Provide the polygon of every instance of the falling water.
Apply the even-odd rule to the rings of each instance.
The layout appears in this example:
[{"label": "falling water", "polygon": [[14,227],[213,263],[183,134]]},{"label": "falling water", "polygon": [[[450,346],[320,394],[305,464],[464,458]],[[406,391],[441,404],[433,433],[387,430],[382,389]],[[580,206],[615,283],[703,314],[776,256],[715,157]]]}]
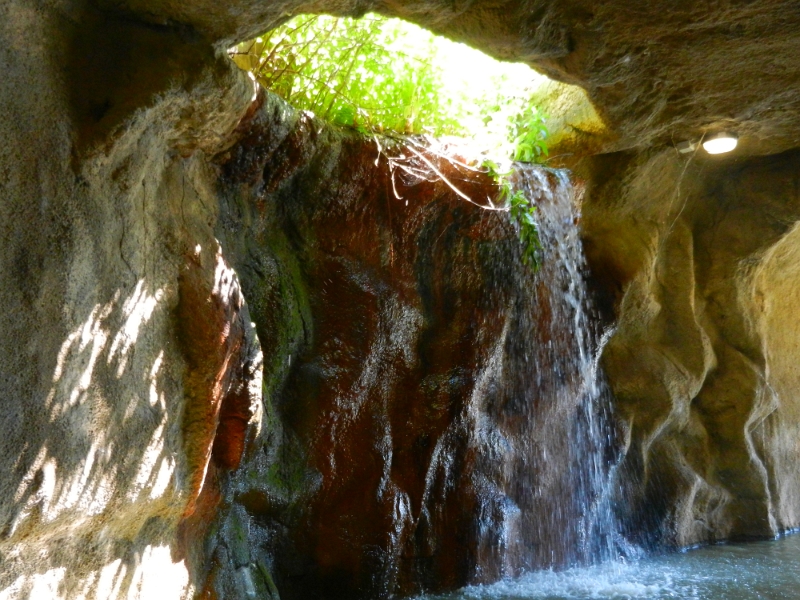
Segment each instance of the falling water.
[{"label": "falling water", "polygon": [[[619,525],[612,506],[612,487],[614,483],[617,462],[610,391],[599,364],[603,348],[613,333],[613,327],[602,330],[599,316],[587,290],[587,266],[578,226],[580,209],[566,171],[557,171],[558,186],[552,202],[542,204],[539,210],[539,225],[549,264],[542,270],[545,281],[558,283],[550,290],[553,295],[562,294],[563,300],[559,308],[559,317],[551,323],[575,338],[571,342],[573,350],[569,357],[576,388],[573,392],[578,399],[576,424],[571,441],[572,468],[578,483],[575,489],[575,501],[581,516],[576,562],[595,563],[621,558],[641,557],[642,551],[627,541],[619,532]],[[536,189],[543,189],[546,172],[539,170],[526,170],[521,182],[527,193],[533,195]],[[565,350],[557,347],[556,352]]]},{"label": "falling water", "polygon": [[529,312],[521,311],[510,356],[513,388],[509,393],[521,398],[517,415],[524,417],[514,437],[522,448],[515,473],[518,480],[516,498],[523,513],[518,532],[529,555],[518,561],[518,572],[538,568],[563,567],[600,562],[635,552],[619,534],[611,503],[610,490],[614,474],[615,450],[608,389],[597,361],[611,330],[602,332],[587,289],[587,267],[578,228],[579,210],[567,172],[525,166],[516,173],[514,184],[538,205],[538,224],[543,251],[541,269],[532,277]]},{"label": "falling water", "polygon": [[516,565],[501,582],[468,586],[460,591],[437,596],[423,596],[429,600],[582,600],[593,599],[642,600],[739,598],[743,599],[796,598],[799,536],[758,544],[714,546],[681,553],[649,557],[622,537],[614,514],[613,493],[617,456],[609,392],[597,359],[613,330],[602,331],[587,290],[586,265],[577,225],[580,215],[566,173],[529,167],[515,174],[515,185],[538,205],[538,223],[543,250],[542,269],[527,282],[532,290],[517,313],[506,354],[509,364],[505,372],[512,381],[505,393],[517,400],[511,413],[517,418],[498,423],[515,445],[516,488],[509,486],[509,494],[519,508],[518,525],[505,545],[512,556],[517,545]]},{"label": "falling water", "polygon": [[[549,196],[540,200],[538,224],[545,254],[543,267],[539,276],[550,299],[553,315],[549,336],[552,341],[550,352],[561,357],[565,374],[572,384],[560,388],[557,393],[569,395],[577,399],[575,419],[570,442],[571,471],[575,481],[574,500],[579,517],[578,524],[578,544],[573,562],[591,562],[607,560],[617,554],[619,539],[609,500],[612,441],[609,419],[608,391],[598,367],[599,355],[611,331],[600,333],[587,289],[585,256],[578,230],[579,209],[566,171],[551,172],[530,168],[520,171],[519,185],[530,199],[549,191]],[[561,398],[559,403],[569,406],[571,398]]]},{"label": "falling water", "polygon": [[524,166],[514,174],[513,184],[538,206],[537,219],[543,251],[540,270],[534,274],[517,264],[511,296],[515,299],[507,332],[503,376],[503,405],[486,410],[512,450],[504,454],[502,470],[508,474],[503,489],[513,510],[507,510],[503,529],[504,576],[515,578],[528,573],[579,568],[637,554],[619,534],[610,495],[617,456],[608,388],[599,365],[599,356],[612,331],[602,331],[587,286],[587,267],[578,228],[579,207],[567,172]]}]

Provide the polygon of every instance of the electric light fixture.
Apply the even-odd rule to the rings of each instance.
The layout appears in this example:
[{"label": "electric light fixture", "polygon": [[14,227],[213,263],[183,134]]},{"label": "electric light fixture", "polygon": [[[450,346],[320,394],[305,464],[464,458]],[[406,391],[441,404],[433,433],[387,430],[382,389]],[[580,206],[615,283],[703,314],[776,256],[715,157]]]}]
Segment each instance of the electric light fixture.
[{"label": "electric light fixture", "polygon": [[729,152],[735,149],[738,141],[738,137],[735,133],[725,132],[720,132],[707,136],[702,143],[704,150],[710,154],[721,154]]}]

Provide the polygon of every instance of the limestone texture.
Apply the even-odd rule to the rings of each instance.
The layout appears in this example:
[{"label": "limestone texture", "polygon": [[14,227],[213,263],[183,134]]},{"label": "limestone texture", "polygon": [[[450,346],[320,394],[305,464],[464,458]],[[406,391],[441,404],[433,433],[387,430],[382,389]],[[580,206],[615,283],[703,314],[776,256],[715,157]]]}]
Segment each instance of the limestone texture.
[{"label": "limestone texture", "polygon": [[[212,230],[218,207],[207,177],[201,149],[221,148],[248,105],[253,87],[209,48],[176,29],[160,28],[101,13],[81,2],[10,2],[0,5],[0,127],[4,141],[0,148],[0,303],[0,393],[4,428],[0,450],[0,591],[7,598],[187,597],[193,585],[190,555],[197,544],[181,545],[178,529],[187,541],[198,535],[198,527],[181,526],[204,479],[207,454],[216,437],[213,418],[202,432],[192,425],[192,402],[212,397],[226,416],[243,401],[223,403],[229,388],[250,376],[226,376],[240,367],[246,353],[232,348],[226,355],[196,356],[199,343],[208,351],[227,344],[228,326],[241,320],[240,332],[252,329],[239,296],[229,290],[236,276],[226,271],[227,282],[214,289],[218,247]],[[213,311],[185,308],[189,298],[196,303],[216,302],[224,317],[204,323],[204,338],[198,339],[196,321],[215,316]],[[192,369],[213,376],[194,392]]]},{"label": "limestone texture", "polygon": [[[614,418],[606,465],[617,463],[614,506],[625,535],[646,546],[680,545],[734,538],[769,537],[800,524],[798,375],[799,115],[800,5],[793,0],[690,3],[568,0],[440,2],[85,0],[4,0],[0,5],[0,387],[3,433],[0,443],[0,595],[9,598],[290,598],[317,592],[380,596],[496,578],[523,568],[553,565],[575,542],[575,506],[567,506],[551,525],[530,524],[574,488],[568,451],[546,445],[578,405],[537,406],[527,370],[499,384],[490,349],[517,327],[521,337],[549,318],[536,286],[496,257],[514,251],[498,220],[462,205],[440,184],[428,182],[408,191],[409,211],[390,209],[391,186],[371,144],[332,134],[268,99],[224,55],[225,48],[301,12],[398,15],[585,89],[606,127],[576,132],[576,190],[584,189],[580,224],[599,305],[612,332],[602,355]],[[740,133],[740,149],[721,159],[677,154],[671,144],[725,128]],[[383,485],[387,439],[404,441],[392,455],[396,483]],[[515,485],[525,472],[548,492],[531,500]],[[524,453],[506,452],[506,442],[524,436],[533,440]],[[370,374],[369,352],[380,354],[387,371]],[[425,513],[427,522],[410,528],[404,515]],[[511,400],[528,397],[533,419]],[[549,458],[524,462],[544,448]]]},{"label": "limestone texture", "polygon": [[601,357],[614,392],[616,414],[623,426],[624,456],[620,469],[620,493],[617,502],[629,536],[646,546],[665,543],[682,546],[728,539],[768,538],[798,525],[798,451],[795,418],[797,407],[795,354],[797,270],[791,257],[796,253],[798,209],[798,152],[747,161],[729,161],[680,156],[671,149],[636,155],[615,155],[593,158],[583,224],[587,253],[603,297],[614,314],[615,331]]}]

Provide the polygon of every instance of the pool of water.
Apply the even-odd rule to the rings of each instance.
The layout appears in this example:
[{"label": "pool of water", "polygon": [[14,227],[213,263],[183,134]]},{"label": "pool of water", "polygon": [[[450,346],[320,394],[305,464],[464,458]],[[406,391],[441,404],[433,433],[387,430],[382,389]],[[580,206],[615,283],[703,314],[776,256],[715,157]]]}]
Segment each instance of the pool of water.
[{"label": "pool of water", "polygon": [[559,572],[547,571],[532,573],[518,579],[502,581],[491,585],[472,586],[451,594],[420,597],[426,600],[577,600],[600,599],[629,600],[643,599],[730,600],[800,600],[800,535],[790,535],[774,541],[719,545],[623,563],[608,563],[591,567],[571,569]]}]

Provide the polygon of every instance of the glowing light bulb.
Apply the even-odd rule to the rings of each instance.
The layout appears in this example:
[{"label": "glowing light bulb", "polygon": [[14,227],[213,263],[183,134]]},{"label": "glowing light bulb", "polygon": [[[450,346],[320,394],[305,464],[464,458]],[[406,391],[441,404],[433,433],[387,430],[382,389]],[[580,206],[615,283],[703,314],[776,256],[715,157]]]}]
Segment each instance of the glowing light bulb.
[{"label": "glowing light bulb", "polygon": [[738,141],[736,134],[725,132],[714,134],[703,141],[703,148],[710,154],[721,154],[729,152],[736,148]]}]

